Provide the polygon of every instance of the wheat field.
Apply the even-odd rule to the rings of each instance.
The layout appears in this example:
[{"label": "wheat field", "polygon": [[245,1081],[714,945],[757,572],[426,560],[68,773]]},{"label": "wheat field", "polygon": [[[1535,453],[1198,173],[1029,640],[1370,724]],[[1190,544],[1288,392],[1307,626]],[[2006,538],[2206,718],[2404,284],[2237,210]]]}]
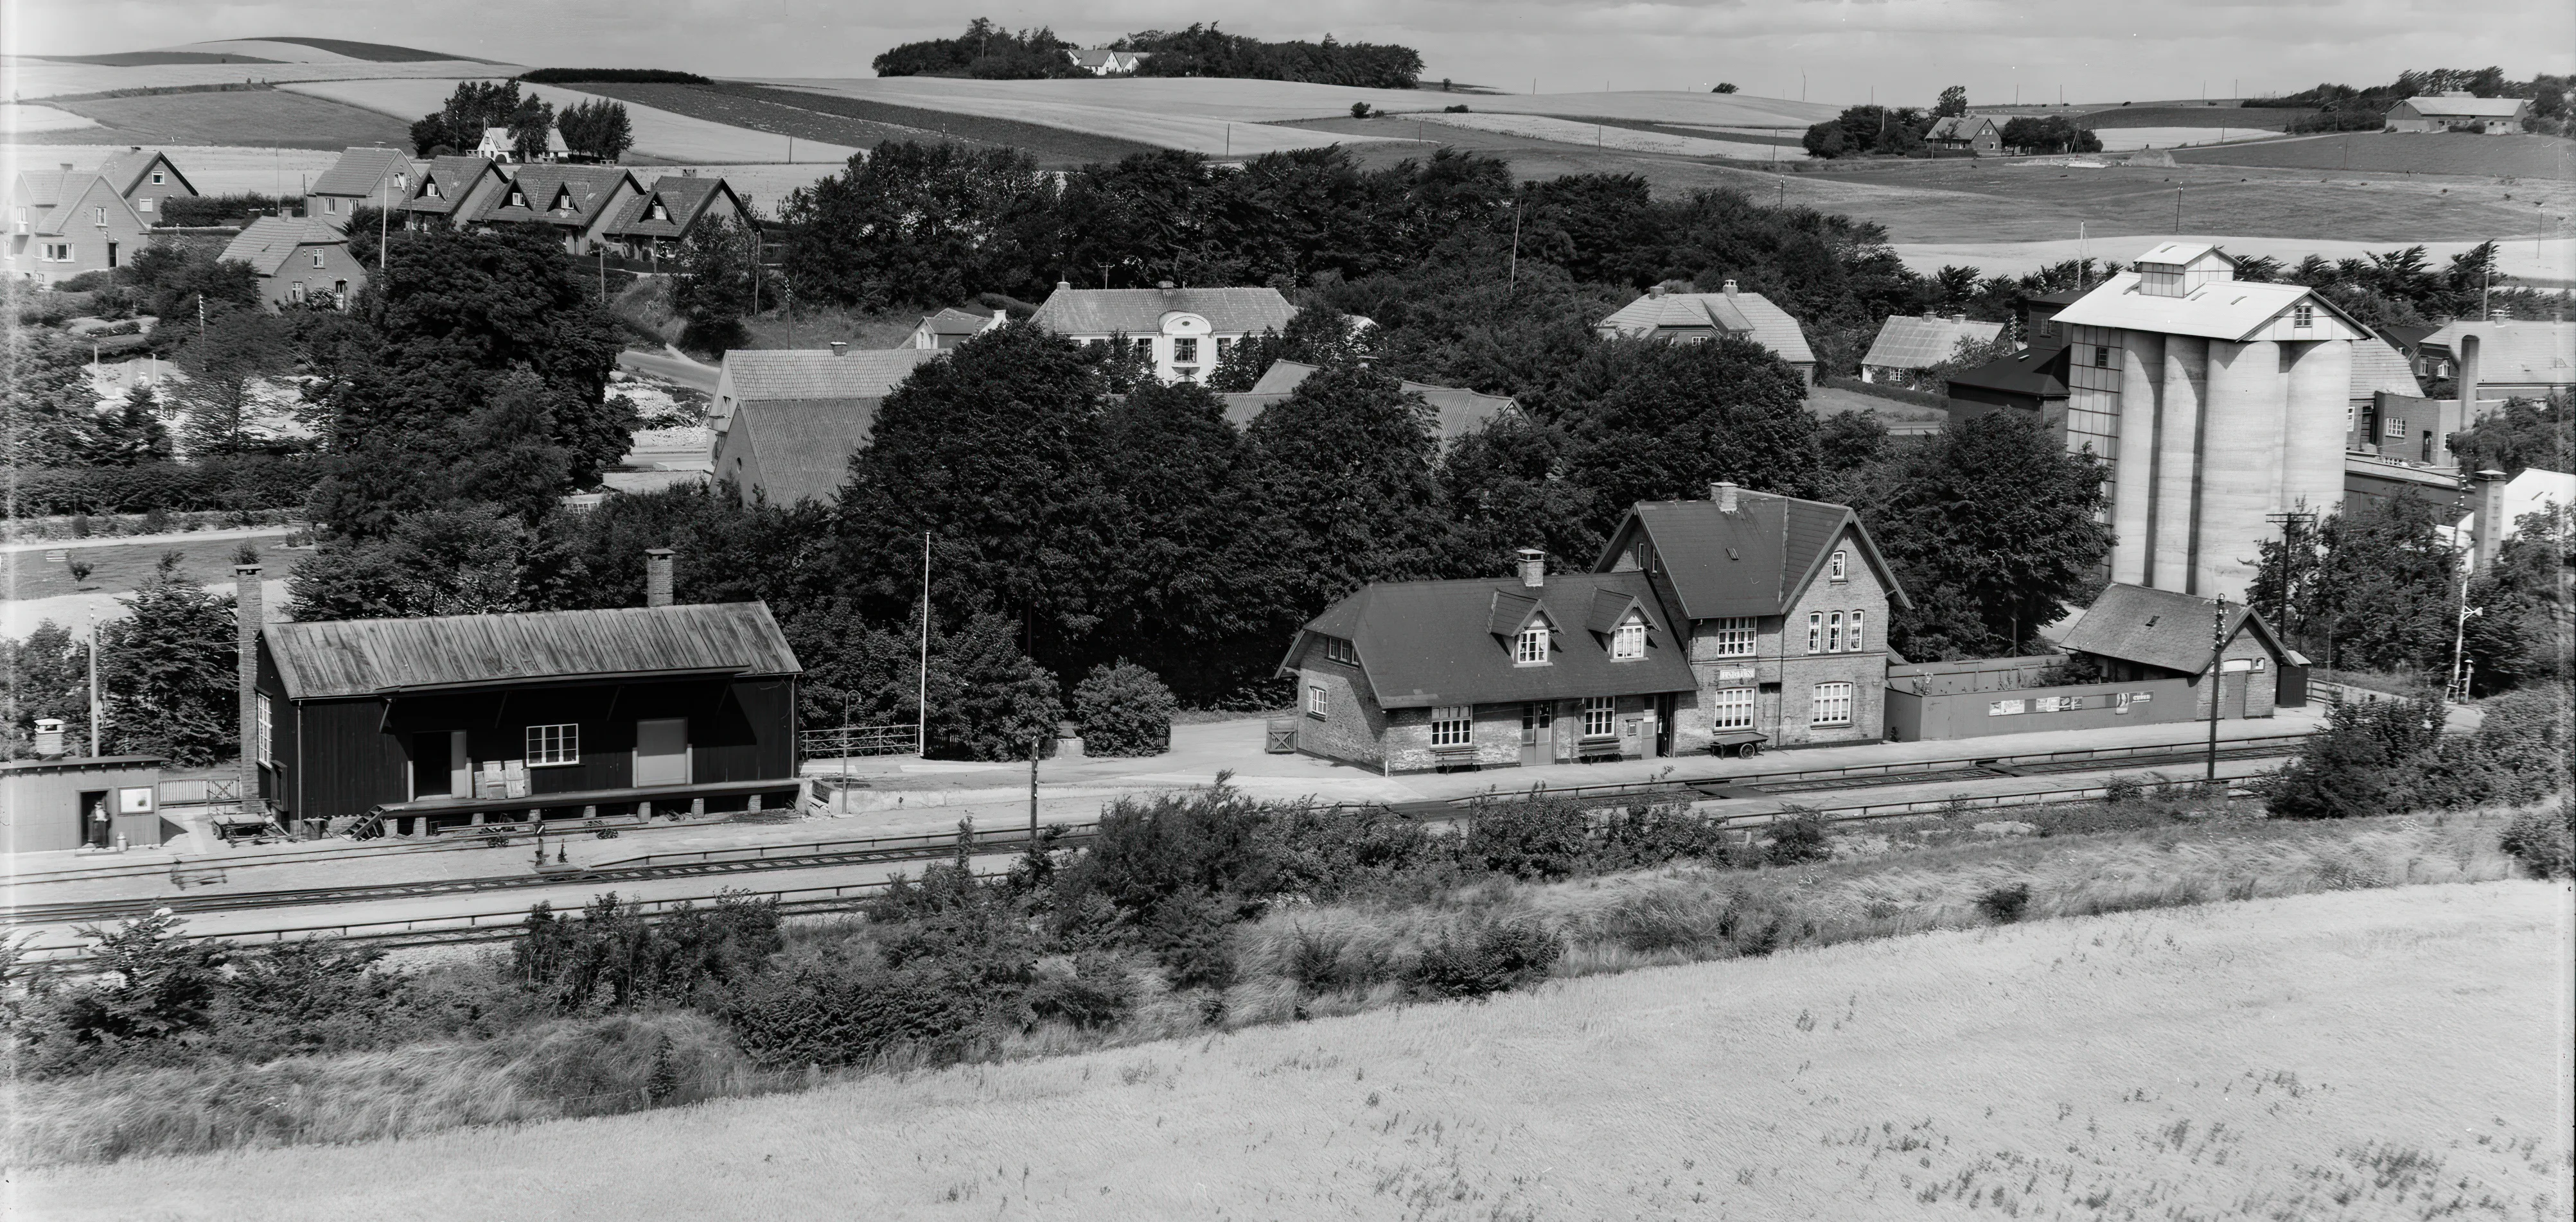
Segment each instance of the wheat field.
[{"label": "wheat field", "polygon": [[[789,137],[699,119],[632,103],[625,103],[635,141],[633,153],[680,163],[705,164],[784,162],[791,151]],[[370,79],[296,83],[281,88],[410,120],[439,109],[457,83],[446,79]],[[599,99],[599,95],[558,86],[521,84],[521,94],[550,102],[560,111],[572,105]],[[810,141],[794,141],[793,152],[796,159],[837,164],[846,160],[855,148]]]},{"label": "wheat field", "polygon": [[14,1213],[26,1218],[945,1217],[1078,1219],[1319,1217],[1481,1219],[1970,1217],[2198,1218],[2567,1217],[2567,888],[2535,881],[2366,890],[1918,935],[1745,960],[1582,978],[1483,1003],[1421,1006],[1052,1059],[832,1083],[807,1092],[602,1119],[461,1131],[405,1141],[41,1170],[15,1176]]}]

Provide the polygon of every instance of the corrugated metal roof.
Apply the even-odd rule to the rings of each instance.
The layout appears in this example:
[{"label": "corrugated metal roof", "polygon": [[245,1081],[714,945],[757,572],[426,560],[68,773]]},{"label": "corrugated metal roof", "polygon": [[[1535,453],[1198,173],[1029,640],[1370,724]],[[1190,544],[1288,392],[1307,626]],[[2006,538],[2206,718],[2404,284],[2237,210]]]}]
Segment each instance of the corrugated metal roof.
[{"label": "corrugated metal roof", "polygon": [[1870,566],[1897,606],[1911,603],[1855,514],[1844,506],[1739,489],[1737,513],[1723,513],[1713,501],[1642,502],[1634,506],[1594,568],[1611,569],[1636,531],[1645,533],[1686,617],[1694,620],[1784,614],[1826,565],[1832,545],[1849,530],[1864,562]]},{"label": "corrugated metal roof", "polygon": [[1741,335],[1760,343],[1786,362],[1812,364],[1816,360],[1796,320],[1761,294],[1741,291],[1734,293],[1649,294],[1638,298],[1598,323],[1595,330],[1631,337],[1648,337],[1677,332],[1707,331]]},{"label": "corrugated metal roof", "polygon": [[[2206,672],[2213,654],[2214,600],[2202,596],[2113,582],[2066,633],[2060,643],[2063,649],[2146,664],[2191,675]],[[2225,635],[2231,642],[2248,624],[2278,662],[2288,658],[2267,623],[2243,604],[2228,605]]]},{"label": "corrugated metal roof", "polygon": [[2230,280],[2207,283],[2178,298],[2140,293],[2141,276],[2122,271],[2056,315],[2058,324],[2108,327],[2240,341],[2303,301],[2330,312],[2358,331],[2367,331],[2341,310],[2305,286]]},{"label": "corrugated metal roof", "polygon": [[[1643,573],[1548,574],[1542,588],[1526,588],[1516,578],[1376,583],[1338,602],[1306,625],[1306,631],[1344,638],[1356,644],[1361,667],[1381,707],[1404,708],[1686,691],[1696,686],[1687,659],[1687,640],[1669,624]],[[1650,622],[1645,659],[1611,661],[1608,635],[1588,629],[1597,594],[1606,591],[1638,602]],[[1549,664],[1524,666],[1514,662],[1513,641],[1493,630],[1496,623],[1521,624],[1533,608],[1553,626]],[[1305,643],[1302,636],[1285,661],[1293,664]]]},{"label": "corrugated metal roof", "polygon": [[774,504],[790,505],[805,499],[831,503],[847,479],[849,459],[871,434],[877,399],[745,402],[728,427],[728,443],[747,448],[759,467],[758,491]]},{"label": "corrugated metal roof", "polygon": [[1070,336],[1149,335],[1162,333],[1164,316],[1178,311],[1206,317],[1214,334],[1252,334],[1285,328],[1294,315],[1295,308],[1276,289],[1243,287],[1151,289],[1078,289],[1059,286],[1033,315],[1036,324],[1056,334]]},{"label": "corrugated metal roof", "polygon": [[739,401],[883,398],[923,363],[941,358],[941,351],[909,348],[873,350],[849,350],[838,356],[829,350],[731,350],[726,353],[721,376]]},{"label": "corrugated metal roof", "polygon": [[338,160],[312,183],[307,194],[352,197],[375,196],[382,180],[389,174],[410,168],[410,157],[399,149],[379,147],[351,147],[346,149]]},{"label": "corrugated metal roof", "polygon": [[[1443,444],[1505,414],[1519,412],[1517,401],[1507,396],[1489,395],[1462,388],[1436,386],[1407,380],[1400,383],[1404,392],[1419,395],[1433,411],[1435,434]],[[1287,398],[1319,366],[1277,359],[1248,392],[1223,393],[1226,418],[1238,428],[1245,428],[1272,405]]]},{"label": "corrugated metal roof", "polygon": [[384,694],[407,688],[657,672],[727,671],[752,675],[795,675],[802,670],[764,602],[640,608],[269,624],[261,632],[290,698],[297,700]]},{"label": "corrugated metal roof", "polygon": [[1937,317],[1893,315],[1886,319],[1862,365],[1901,370],[1928,368],[1949,360],[1963,338],[1981,344],[1992,343],[2001,334],[2002,323]]},{"label": "corrugated metal roof", "polygon": [[2479,376],[2482,384],[2536,384],[2556,386],[2576,385],[2576,323],[2528,321],[2484,322],[2457,319],[2424,338],[2422,347],[2439,347],[2456,361],[2462,336],[2474,335],[2480,338]]},{"label": "corrugated metal roof", "polygon": [[275,276],[300,247],[316,245],[346,245],[346,236],[320,221],[269,216],[257,219],[229,242],[218,259],[248,263],[263,276]]}]

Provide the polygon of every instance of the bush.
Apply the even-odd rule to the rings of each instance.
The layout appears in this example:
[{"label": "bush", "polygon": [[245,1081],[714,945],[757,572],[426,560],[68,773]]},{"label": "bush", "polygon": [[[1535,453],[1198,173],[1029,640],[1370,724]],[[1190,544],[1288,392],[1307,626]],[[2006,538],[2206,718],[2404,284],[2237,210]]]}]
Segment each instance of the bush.
[{"label": "bush", "polygon": [[1728,834],[1710,821],[1693,816],[1685,805],[1640,806],[1611,814],[1593,851],[1592,868],[1606,870],[1629,869],[1680,860],[1703,860],[1722,865],[1734,864]]},{"label": "bush", "polygon": [[2528,811],[2515,817],[2502,834],[2499,845],[2505,852],[2518,859],[2533,876],[2544,879],[2568,877],[2576,873],[2576,800],[2562,800],[2553,808]]},{"label": "bush", "polygon": [[257,193],[168,198],[162,201],[159,222],[163,226],[182,227],[199,227],[229,224],[245,224],[263,214],[275,213],[293,206],[294,201]]},{"label": "bush", "polygon": [[1772,865],[1786,865],[1831,859],[1833,851],[1825,819],[1820,812],[1789,806],[1771,826],[1765,856]]},{"label": "bush", "polygon": [[1562,940],[1533,919],[1497,922],[1444,931],[1402,972],[1402,978],[1414,996],[1434,998],[1479,998],[1543,980],[1564,951]]},{"label": "bush", "polygon": [[1977,900],[1979,910],[1996,923],[2011,923],[2020,919],[2031,898],[2031,888],[2026,882],[1987,889]]},{"label": "bush", "polygon": [[1299,926],[1292,931],[1286,973],[1307,995],[1360,992],[1395,977],[1393,954],[1383,944],[1361,944],[1348,932]]},{"label": "bush", "polygon": [[1591,852],[1585,809],[1566,798],[1535,794],[1513,799],[1481,799],[1471,806],[1461,849],[1462,864],[1470,869],[1506,874],[1519,879],[1555,880],[1569,877],[1584,867]]},{"label": "bush", "polygon": [[1171,719],[1177,705],[1171,692],[1152,671],[1122,660],[1115,665],[1096,665],[1073,693],[1073,711],[1085,755],[1120,757],[1158,755],[1169,750]]},{"label": "bush", "polygon": [[987,999],[938,966],[923,963],[896,969],[847,959],[827,959],[755,982],[732,1002],[725,1017],[754,1063],[766,1068],[792,1068],[810,1064],[828,1068],[869,1063],[906,1051],[921,1051],[942,1064],[958,1059],[989,1014]]},{"label": "bush", "polygon": [[2372,816],[2410,809],[2419,765],[2434,753],[2446,713],[2438,699],[2345,703],[2331,710],[2327,726],[2311,734],[2302,744],[2300,754],[2284,767],[2272,785],[2267,808],[2277,817],[2332,818]]},{"label": "bush", "polygon": [[210,457],[191,462],[162,462],[113,467],[28,469],[19,473],[18,513],[31,516],[83,513],[133,513],[294,508],[305,504],[325,470],[320,456],[252,454]]},{"label": "bush", "polygon": [[1377,807],[1330,807],[1296,806],[1272,811],[1260,826],[1261,851],[1269,870],[1269,884],[1276,893],[1326,899],[1423,871],[1443,857],[1424,825]]}]

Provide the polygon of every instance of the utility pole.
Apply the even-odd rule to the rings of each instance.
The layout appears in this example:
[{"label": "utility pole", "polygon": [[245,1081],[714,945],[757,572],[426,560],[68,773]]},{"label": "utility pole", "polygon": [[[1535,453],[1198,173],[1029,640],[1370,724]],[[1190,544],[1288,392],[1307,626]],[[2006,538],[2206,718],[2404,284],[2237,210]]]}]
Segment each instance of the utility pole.
[{"label": "utility pole", "polygon": [[95,758],[102,756],[102,725],[104,718],[100,696],[98,666],[99,642],[98,624],[95,611],[89,620],[89,643],[87,663],[87,682],[89,733],[89,755]]},{"label": "utility pole", "polygon": [[2222,596],[2214,601],[2213,636],[2213,650],[2209,673],[2211,681],[2209,690],[2210,702],[2205,776],[2208,783],[2215,785],[2218,747],[2218,731],[2223,692],[2223,652],[2227,642],[2226,626],[2228,609]]},{"label": "utility pole", "polygon": [[2183,188],[2177,183],[2175,194],[2175,209],[2174,232],[2178,237],[2182,231]]},{"label": "utility pole", "polygon": [[1043,737],[1033,737],[1030,756],[1029,821],[1029,853],[1035,857],[1039,840],[1038,765],[1043,742]]},{"label": "utility pole", "polygon": [[1513,206],[1513,234],[1507,282],[1507,301],[1516,290],[1517,256],[1520,237],[1521,204],[1516,200]]},{"label": "utility pole", "polygon": [[930,533],[925,531],[923,546],[923,578],[921,604],[921,621],[917,700],[917,723],[916,754],[926,756],[926,719],[927,655],[930,625]]},{"label": "utility pole", "polygon": [[2468,696],[2469,670],[2471,665],[2465,655],[2465,625],[2468,618],[2483,611],[2473,612],[2469,606],[2468,593],[2471,573],[2464,570],[2461,578],[2458,610],[2456,618],[2454,656],[2449,682],[2446,688],[2446,697],[2456,702],[2465,702]]}]

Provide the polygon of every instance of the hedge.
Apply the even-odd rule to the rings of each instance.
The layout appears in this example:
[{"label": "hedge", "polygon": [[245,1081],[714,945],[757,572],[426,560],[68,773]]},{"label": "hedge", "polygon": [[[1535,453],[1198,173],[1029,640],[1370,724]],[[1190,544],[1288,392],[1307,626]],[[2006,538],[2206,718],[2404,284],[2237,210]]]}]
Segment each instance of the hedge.
[{"label": "hedge", "polygon": [[16,513],[22,516],[92,513],[293,508],[304,505],[326,469],[320,455],[251,455],[211,457],[188,463],[147,463],[129,467],[43,468],[20,471],[16,485]]}]

